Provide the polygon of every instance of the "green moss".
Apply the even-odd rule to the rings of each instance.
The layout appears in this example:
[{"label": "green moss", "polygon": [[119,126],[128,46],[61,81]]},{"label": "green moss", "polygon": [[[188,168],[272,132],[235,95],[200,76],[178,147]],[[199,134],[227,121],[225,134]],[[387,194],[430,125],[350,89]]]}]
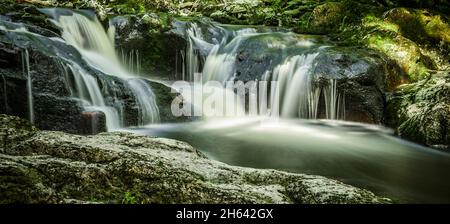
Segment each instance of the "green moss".
[{"label": "green moss", "polygon": [[373,28],[386,32],[392,32],[396,34],[399,34],[400,30],[400,28],[397,24],[386,21],[377,16],[373,15],[374,14],[369,14],[362,19],[362,25],[365,27]]},{"label": "green moss", "polygon": [[368,47],[379,51],[383,53],[393,60],[395,60],[398,64],[405,72],[410,80],[411,81],[417,81],[422,79],[428,77],[429,73],[428,71],[429,69],[422,60],[423,55],[422,55],[418,46],[413,42],[400,36],[394,38],[389,35],[373,33],[366,36],[366,43]]},{"label": "green moss", "polygon": [[450,124],[450,90],[448,73],[441,74],[437,73],[432,75],[429,79],[424,80],[411,84],[400,86],[393,96],[390,99],[387,104],[387,117],[388,125],[396,129],[399,135],[410,140],[431,146],[436,146],[441,148],[447,146],[448,148],[450,132],[448,128]]}]

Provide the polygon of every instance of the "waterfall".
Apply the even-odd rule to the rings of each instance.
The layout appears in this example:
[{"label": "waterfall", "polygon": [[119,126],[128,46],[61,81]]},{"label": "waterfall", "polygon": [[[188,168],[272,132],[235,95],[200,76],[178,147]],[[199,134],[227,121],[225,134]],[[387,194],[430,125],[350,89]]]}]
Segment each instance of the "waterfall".
[{"label": "waterfall", "polygon": [[[107,33],[95,16],[86,11],[72,11],[57,9],[44,9],[42,11],[51,17],[53,23],[60,27],[62,33],[62,37],[66,43],[75,47],[81,54],[84,60],[92,67],[106,74],[122,79],[129,87],[135,97],[138,108],[140,125],[159,121],[159,111],[157,106],[155,97],[149,85],[142,80],[137,81],[133,72],[140,72],[139,51],[134,51],[130,52],[128,62],[120,59],[114,47],[114,30],[113,26]],[[86,109],[95,109],[104,112],[106,116],[108,131],[120,128],[123,124],[122,119],[123,117],[121,105],[106,105],[105,98],[110,97],[117,101],[115,96],[108,96],[101,90],[96,78],[74,63],[72,63],[68,66],[75,77],[75,83],[77,90],[77,96],[87,102]],[[126,67],[127,64],[136,64],[131,66],[130,71]]]},{"label": "waterfall", "polygon": [[142,61],[141,60],[140,53],[138,49],[133,49],[128,52],[126,52],[122,49],[120,49],[120,58],[123,63],[123,67],[124,65],[127,69],[129,71],[135,74],[141,74]]},{"label": "waterfall", "polygon": [[[140,108],[139,113],[139,123],[140,125],[144,125],[150,123],[158,123],[159,121],[159,110],[156,104],[156,100],[146,100],[142,97],[138,97]],[[154,99],[155,98],[154,94],[151,90],[151,88],[147,83],[140,79],[132,79],[128,80],[128,82],[132,89],[135,89],[136,93],[138,91],[145,91],[143,92],[139,92],[138,95],[145,96],[149,96]]]},{"label": "waterfall", "polygon": [[67,64],[70,70],[71,70],[74,78],[76,88],[78,92],[76,97],[83,100],[86,104],[85,109],[89,111],[101,111],[105,114],[106,120],[106,125],[108,130],[115,130],[119,129],[122,125],[122,121],[120,118],[119,112],[115,107],[107,106],[101,92],[96,79],[90,75],[76,63]]},{"label": "waterfall", "polygon": [[189,23],[186,32],[187,43],[186,50],[184,54],[183,61],[184,67],[183,65],[182,80],[194,81],[194,77],[195,73],[201,72],[201,63],[203,63],[205,59],[201,54],[201,51],[209,51],[213,45],[204,40],[203,36],[202,31],[199,26],[195,23]]},{"label": "waterfall", "polygon": [[296,118],[294,117],[309,119],[318,119],[319,115],[319,104],[322,98],[325,105],[325,119],[344,119],[344,97],[337,91],[337,80],[333,79],[327,80],[328,84],[324,86],[320,86],[314,83],[310,73],[314,60],[320,53],[313,53],[311,54],[299,55],[286,59],[285,62],[279,65],[274,70],[270,81],[277,81],[279,90],[271,95],[272,102],[281,106],[281,117]]},{"label": "waterfall", "polygon": [[26,77],[27,81],[27,85],[26,83],[27,89],[28,109],[29,121],[34,124],[34,110],[33,101],[32,80],[30,72],[30,68],[29,55],[28,49],[25,49],[22,53],[22,69],[24,77]]},{"label": "waterfall", "polygon": [[317,57],[318,53],[313,53],[315,54],[299,55],[287,59],[284,63],[279,65],[274,69],[273,74],[272,81],[277,81],[279,90],[274,93],[275,95],[271,96],[272,102],[281,105],[281,117],[290,117],[309,118],[313,119],[317,118],[317,108],[320,94],[320,90],[314,89],[310,80],[309,71],[315,58]]},{"label": "waterfall", "polygon": [[324,88],[325,94],[324,93],[325,98],[326,114],[326,118],[329,119],[345,119],[345,98],[342,94],[337,91],[337,81],[335,80],[329,80],[329,85]]},{"label": "waterfall", "polygon": [[[236,31],[228,32],[222,28],[218,27],[218,28],[224,36],[220,42],[214,38],[215,43],[211,44],[203,40],[199,30],[195,32],[187,32],[190,36],[190,38],[188,46],[189,52],[196,52],[191,49],[202,49],[199,51],[209,51],[206,58],[203,58],[204,64],[203,69],[201,69],[199,63],[194,61],[195,65],[195,72],[202,72],[203,76],[203,81],[210,81],[212,80],[222,82],[228,81],[235,73],[235,63],[237,54],[240,46],[243,39],[253,36],[256,32],[256,30],[251,28],[246,28]],[[191,56],[191,53],[187,54]]]},{"label": "waterfall", "polygon": [[[260,32],[251,28],[244,28],[228,30],[215,24],[201,24],[210,28],[206,32],[223,35],[220,40],[212,38],[207,39],[196,23],[189,23],[186,28],[187,44],[184,61],[187,73],[183,78],[188,81],[192,81],[193,73],[201,72],[203,76],[203,82],[212,81],[218,81],[224,84],[229,81],[238,80],[236,69],[238,57],[247,41],[251,43],[251,38],[266,42],[264,48],[273,50],[275,54],[281,55],[281,60],[271,65],[267,65],[265,73],[260,75],[260,80],[277,84],[275,88],[269,91],[269,100],[265,98],[267,93],[261,90],[267,90],[267,84],[259,85],[258,102],[258,114],[266,116],[279,116],[289,118],[317,119],[323,117],[327,119],[344,119],[345,109],[345,102],[344,95],[338,91],[338,80],[333,79],[327,80],[328,84],[319,83],[312,72],[316,58],[320,53],[321,48],[316,46],[313,42],[299,38],[291,33]],[[272,41],[266,41],[271,36],[280,37]],[[243,109],[251,105],[242,105]],[[325,112],[320,111],[324,108]]]}]

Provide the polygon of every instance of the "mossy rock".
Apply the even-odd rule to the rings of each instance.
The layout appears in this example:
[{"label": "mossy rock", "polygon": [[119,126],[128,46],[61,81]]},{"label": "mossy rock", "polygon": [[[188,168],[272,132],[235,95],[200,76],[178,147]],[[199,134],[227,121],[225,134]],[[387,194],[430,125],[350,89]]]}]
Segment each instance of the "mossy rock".
[{"label": "mossy rock", "polygon": [[398,90],[390,99],[387,106],[388,116],[388,123],[391,127],[396,128],[398,134],[403,137],[432,147],[448,149],[450,145],[450,113],[450,77],[448,73],[438,73],[433,75],[428,79],[412,84],[400,86]]},{"label": "mossy rock", "polygon": [[17,117],[0,114],[0,129],[1,141],[0,145],[3,150],[7,148],[11,147],[11,145],[33,136],[38,130],[28,122],[24,120]]}]

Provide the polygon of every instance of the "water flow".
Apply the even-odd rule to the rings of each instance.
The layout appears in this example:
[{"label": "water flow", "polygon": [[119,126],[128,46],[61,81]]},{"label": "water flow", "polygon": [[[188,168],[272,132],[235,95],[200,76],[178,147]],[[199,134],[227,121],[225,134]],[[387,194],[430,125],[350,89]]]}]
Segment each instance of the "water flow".
[{"label": "water flow", "polygon": [[317,108],[320,94],[320,90],[314,88],[310,80],[309,71],[315,58],[317,57],[318,53],[315,54],[299,55],[289,58],[283,63],[279,65],[274,69],[272,81],[278,81],[278,88],[281,89],[275,93],[280,95],[275,95],[270,99],[272,99],[281,106],[281,117],[292,117],[309,118],[313,119],[317,118]]},{"label": "water flow", "polygon": [[270,119],[258,117],[252,118],[242,118],[220,119],[172,124],[154,124],[142,129],[132,130],[144,134],[172,138],[188,142],[210,158],[218,160],[232,165],[268,169],[275,169],[306,174],[321,175],[340,180],[345,183],[371,190],[379,195],[403,202],[430,203],[443,202],[450,203],[450,182],[446,181],[450,178],[450,154],[431,149],[394,137],[391,130],[378,126],[364,124],[330,120],[280,119]]},{"label": "water flow", "polygon": [[[159,111],[157,107],[155,97],[149,85],[142,80],[136,82],[136,75],[129,71],[124,67],[128,62],[120,60],[114,48],[114,26],[107,33],[94,15],[89,16],[87,12],[79,12],[65,11],[61,12],[56,9],[47,9],[43,11],[53,18],[53,22],[61,28],[63,37],[67,43],[75,47],[81,54],[88,64],[102,72],[112,76],[118,77],[128,84],[136,99],[138,105],[140,125],[159,121]],[[92,76],[78,70],[78,78],[77,87],[81,96],[91,102],[91,107],[98,108],[104,112],[107,118],[108,130],[114,129],[122,126],[119,112],[124,110],[120,106],[112,107],[105,106],[105,101],[96,79]],[[131,64],[131,71],[140,72],[139,51],[131,51],[128,64]],[[108,96],[114,98],[116,96]]]},{"label": "water flow", "polygon": [[[189,23],[186,32],[188,39],[185,64],[187,74],[182,76],[184,80],[191,81],[194,73],[201,72],[203,76],[203,82],[212,81],[218,81],[225,84],[227,81],[238,80],[236,69],[240,54],[247,49],[246,45],[253,44],[258,41],[267,45],[255,45],[275,52],[271,54],[279,54],[283,58],[274,65],[267,65],[265,73],[253,79],[258,82],[258,77],[263,81],[277,83],[275,91],[264,92],[259,89],[258,114],[266,116],[279,116],[289,118],[295,118],[318,119],[321,112],[319,106],[323,103],[325,112],[323,117],[330,119],[344,119],[345,107],[344,95],[338,91],[338,80],[327,80],[328,84],[319,85],[311,72],[316,58],[320,53],[321,48],[310,41],[299,38],[290,33],[282,33],[260,32],[252,28],[243,28],[235,30],[230,30],[213,23],[205,23],[200,25],[209,27],[207,32],[211,35],[221,35],[221,37],[208,39],[196,23]],[[290,51],[285,49],[297,47],[302,50]],[[314,46],[314,50],[305,51],[304,48],[308,49]],[[273,37],[275,41],[265,41]],[[269,95],[269,100],[265,99],[265,94]],[[250,105],[240,105],[245,108]],[[271,53],[269,50],[266,54]]]},{"label": "water flow", "polygon": [[142,61],[141,60],[140,53],[138,49],[133,49],[127,52],[122,49],[120,51],[120,57],[123,64],[127,69],[129,71],[135,74],[141,74]]},{"label": "water flow", "polygon": [[101,111],[105,114],[106,120],[106,126],[109,131],[119,129],[123,124],[118,111],[115,107],[107,106],[103,97],[97,81],[94,77],[90,75],[76,63],[71,63],[73,64],[68,64],[68,66],[72,72],[74,79],[76,88],[78,91],[77,98],[83,99],[86,104],[84,109],[91,110],[97,110]]},{"label": "water flow", "polygon": [[70,15],[60,15],[53,19],[62,30],[62,37],[69,44],[77,48],[77,49],[88,63],[105,73],[117,76],[127,76],[127,71],[120,65],[122,64],[116,54],[114,46],[114,39],[110,37],[99,22],[95,17],[89,18],[88,15],[84,15],[74,12]]},{"label": "water flow", "polygon": [[195,73],[201,72],[201,65],[205,60],[205,56],[201,53],[207,51],[209,52],[213,46],[213,44],[209,43],[205,40],[201,29],[197,23],[189,23],[186,32],[187,43],[186,50],[185,54],[183,54],[183,66],[182,79],[189,81],[194,81],[194,77]]},{"label": "water flow", "polygon": [[22,51],[22,68],[24,76],[27,78],[27,93],[28,105],[29,121],[32,123],[34,123],[34,110],[33,101],[32,80],[30,72],[30,68],[29,55],[28,49],[26,49]]},{"label": "water flow", "polygon": [[[136,98],[139,102],[140,107],[139,110],[139,125],[144,125],[150,123],[158,123],[160,120],[158,114],[159,116],[159,110],[156,104],[156,100],[147,100],[141,97]],[[155,98],[154,94],[151,90],[151,87],[144,81],[140,79],[130,79],[128,82],[132,89],[134,89],[136,93],[137,91],[137,95],[144,96],[150,96],[150,99],[154,99]]]}]

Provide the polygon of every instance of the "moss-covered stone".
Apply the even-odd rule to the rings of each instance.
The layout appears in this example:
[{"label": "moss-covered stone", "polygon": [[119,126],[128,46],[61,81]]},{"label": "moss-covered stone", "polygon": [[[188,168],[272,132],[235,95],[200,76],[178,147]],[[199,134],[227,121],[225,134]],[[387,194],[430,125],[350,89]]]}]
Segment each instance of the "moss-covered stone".
[{"label": "moss-covered stone", "polygon": [[21,141],[27,139],[32,136],[37,132],[37,129],[28,122],[24,120],[17,117],[0,114],[0,124],[3,124],[0,126],[1,138],[1,143],[2,149],[5,149],[16,143]]},{"label": "moss-covered stone", "polygon": [[429,79],[420,81],[416,83],[400,86],[388,102],[387,110],[388,112],[388,121],[389,125],[395,128],[400,136],[424,144],[438,148],[448,149],[450,144],[450,77],[448,72],[444,73],[433,74]]},{"label": "moss-covered stone", "polygon": [[[430,70],[443,69],[448,67],[448,51],[442,46],[443,40],[445,43],[446,35],[439,36],[439,41],[426,33],[425,28],[427,23],[418,21],[418,16],[427,14],[430,18],[442,18],[438,15],[430,14],[423,10],[414,10],[402,8],[395,8],[383,14],[368,14],[363,17],[360,24],[352,25],[344,28],[338,33],[332,35],[336,38],[352,45],[356,44],[376,50],[386,55],[386,57],[395,62],[400,71],[395,79],[401,80],[398,84],[406,82],[413,82],[429,77]],[[440,26],[445,27],[442,23]]]},{"label": "moss-covered stone", "polygon": [[110,19],[110,25],[115,27],[115,31],[116,46],[120,53],[128,57],[130,54],[138,54],[140,65],[140,69],[139,74],[150,78],[161,77],[168,77],[177,73],[177,68],[181,67],[181,58],[178,62],[176,57],[185,47],[185,41],[180,37],[169,32],[173,19],[171,15],[164,13],[147,13],[140,15],[136,15],[116,16]]}]

